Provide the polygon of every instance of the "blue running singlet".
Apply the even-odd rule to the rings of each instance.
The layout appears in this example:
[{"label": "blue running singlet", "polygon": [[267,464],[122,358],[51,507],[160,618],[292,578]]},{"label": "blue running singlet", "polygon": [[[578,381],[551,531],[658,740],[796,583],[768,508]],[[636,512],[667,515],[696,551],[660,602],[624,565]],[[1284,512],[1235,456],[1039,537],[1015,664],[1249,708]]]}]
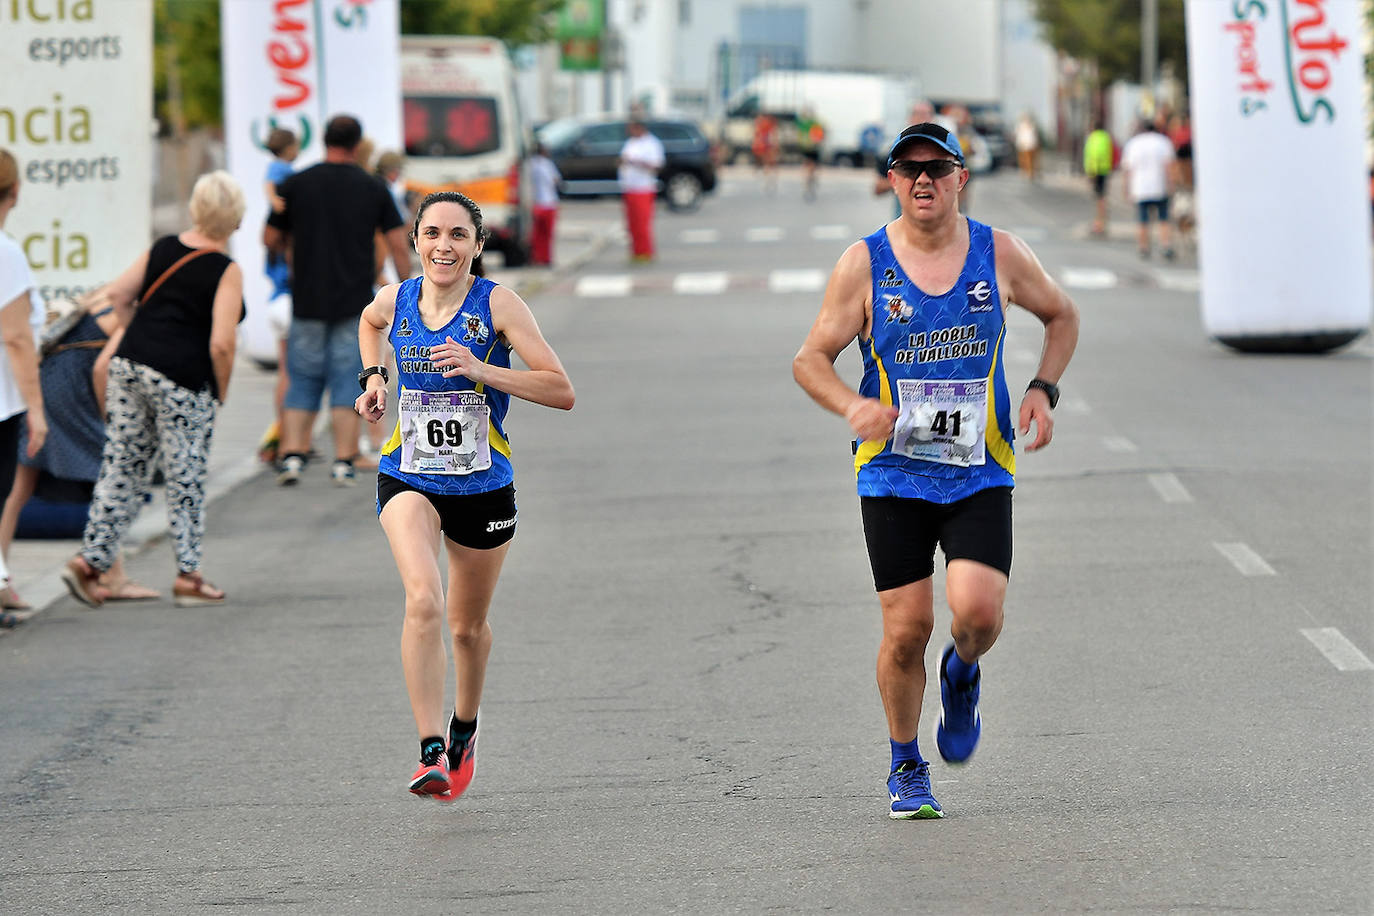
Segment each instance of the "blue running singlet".
[{"label": "blue running singlet", "polygon": [[961,274],[951,289],[942,295],[926,294],[907,277],[893,252],[884,226],[865,238],[871,263],[873,309],[871,338],[859,342],[865,367],[859,393],[900,409],[891,440],[857,442],[854,462],[859,496],[906,496],[946,505],[989,487],[1013,485],[1015,468],[1010,402],[1002,361],[1005,319],[996,279],[992,228],[969,219],[970,247]]},{"label": "blue running singlet", "polygon": [[459,496],[493,491],[513,482],[510,449],[503,427],[511,396],[460,376],[448,378],[429,359],[430,350],[450,337],[467,346],[483,362],[504,368],[510,367],[510,348],[494,333],[489,300],[495,282],[474,276],[472,286],[453,320],[437,331],[425,325],[418,310],[422,278],[407,279],[399,286],[389,340],[396,354],[399,418],[395,431],[383,447],[378,470],[424,493]]}]

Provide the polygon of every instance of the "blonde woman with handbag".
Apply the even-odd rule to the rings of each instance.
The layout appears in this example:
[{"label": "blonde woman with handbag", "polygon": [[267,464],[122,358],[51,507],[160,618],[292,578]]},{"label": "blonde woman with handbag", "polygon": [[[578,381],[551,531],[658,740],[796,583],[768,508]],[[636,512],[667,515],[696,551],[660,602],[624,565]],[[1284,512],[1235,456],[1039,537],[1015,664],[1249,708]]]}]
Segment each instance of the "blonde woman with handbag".
[{"label": "blonde woman with handbag", "polygon": [[206,471],[216,406],[226,396],[235,352],[237,325],[244,315],[241,269],[227,255],[228,240],[240,224],[245,208],[244,194],[228,172],[216,171],[198,178],[189,203],[192,229],[160,239],[105,288],[125,330],[109,365],[106,398],[106,440],[81,549],[64,567],[62,577],[75,599],[96,608],[106,599],[98,578],[114,564],[122,538],[142,504],[154,470],[154,455],[162,454],[168,517],[178,568],[172,591],[178,607],[222,603],[226,594],[201,576]]}]

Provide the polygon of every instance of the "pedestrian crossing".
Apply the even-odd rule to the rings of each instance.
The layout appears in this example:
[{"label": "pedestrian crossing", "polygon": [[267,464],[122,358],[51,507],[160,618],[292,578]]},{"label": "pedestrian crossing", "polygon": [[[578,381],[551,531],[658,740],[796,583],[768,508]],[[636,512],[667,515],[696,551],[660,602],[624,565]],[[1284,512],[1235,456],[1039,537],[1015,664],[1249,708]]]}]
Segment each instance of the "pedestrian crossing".
[{"label": "pedestrian crossing", "polygon": [[[814,268],[776,269],[763,272],[737,271],[690,271],[664,274],[646,273],[586,274],[577,277],[570,292],[576,297],[601,299],[646,295],[707,296],[736,291],[763,292],[779,294],[816,293],[823,291],[828,278],[828,271]],[[1119,273],[1106,268],[1088,267],[1065,267],[1058,271],[1058,281],[1068,291],[1104,292],[1120,288],[1155,288],[1194,295],[1199,288],[1197,271],[1181,270]]]}]

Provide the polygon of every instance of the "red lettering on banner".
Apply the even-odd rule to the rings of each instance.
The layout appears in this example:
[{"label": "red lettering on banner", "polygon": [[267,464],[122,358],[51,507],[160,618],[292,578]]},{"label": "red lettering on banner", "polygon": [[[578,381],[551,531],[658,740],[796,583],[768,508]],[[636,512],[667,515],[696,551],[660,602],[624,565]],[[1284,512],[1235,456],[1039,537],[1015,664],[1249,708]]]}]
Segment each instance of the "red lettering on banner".
[{"label": "red lettering on banner", "polygon": [[303,7],[308,0],[277,0],[273,9],[274,15],[272,30],[281,37],[268,43],[266,50],[268,62],[276,72],[278,81],[284,90],[273,99],[273,106],[279,111],[294,108],[304,103],[311,95],[311,86],[292,72],[301,69],[308,65],[312,57],[311,45],[299,34],[307,31],[304,19],[291,19],[288,14],[292,7]]},{"label": "red lettering on banner", "polygon": [[1234,33],[1240,42],[1237,48],[1237,72],[1242,78],[1240,87],[1243,92],[1267,93],[1273,86],[1272,82],[1264,79],[1259,72],[1259,61],[1255,46],[1255,30],[1253,24],[1247,21],[1233,21],[1222,27],[1227,31]]}]

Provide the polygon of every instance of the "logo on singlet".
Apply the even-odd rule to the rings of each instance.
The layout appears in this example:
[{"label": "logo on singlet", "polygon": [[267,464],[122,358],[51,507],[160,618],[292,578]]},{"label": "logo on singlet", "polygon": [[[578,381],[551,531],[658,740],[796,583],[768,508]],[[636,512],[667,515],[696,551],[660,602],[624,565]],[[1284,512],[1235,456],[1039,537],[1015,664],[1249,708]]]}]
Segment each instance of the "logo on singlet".
[{"label": "logo on singlet", "polygon": [[895,320],[903,324],[908,323],[914,314],[914,309],[899,296],[885,296],[885,310],[888,322]]},{"label": "logo on singlet", "polygon": [[396,337],[405,337],[412,336],[412,331],[409,325],[409,321],[407,317],[403,317],[394,332]]},{"label": "logo on singlet", "polygon": [[902,281],[897,279],[894,268],[884,268],[883,278],[877,282],[879,287],[898,287],[902,285]]},{"label": "logo on singlet", "polygon": [[966,286],[966,293],[968,301],[968,311],[973,312],[984,312],[991,311],[993,307],[991,285],[985,280],[979,280]]},{"label": "logo on singlet", "polygon": [[479,314],[464,312],[461,316],[463,320],[464,334],[462,339],[463,343],[473,342],[479,345],[486,344],[490,332]]}]

